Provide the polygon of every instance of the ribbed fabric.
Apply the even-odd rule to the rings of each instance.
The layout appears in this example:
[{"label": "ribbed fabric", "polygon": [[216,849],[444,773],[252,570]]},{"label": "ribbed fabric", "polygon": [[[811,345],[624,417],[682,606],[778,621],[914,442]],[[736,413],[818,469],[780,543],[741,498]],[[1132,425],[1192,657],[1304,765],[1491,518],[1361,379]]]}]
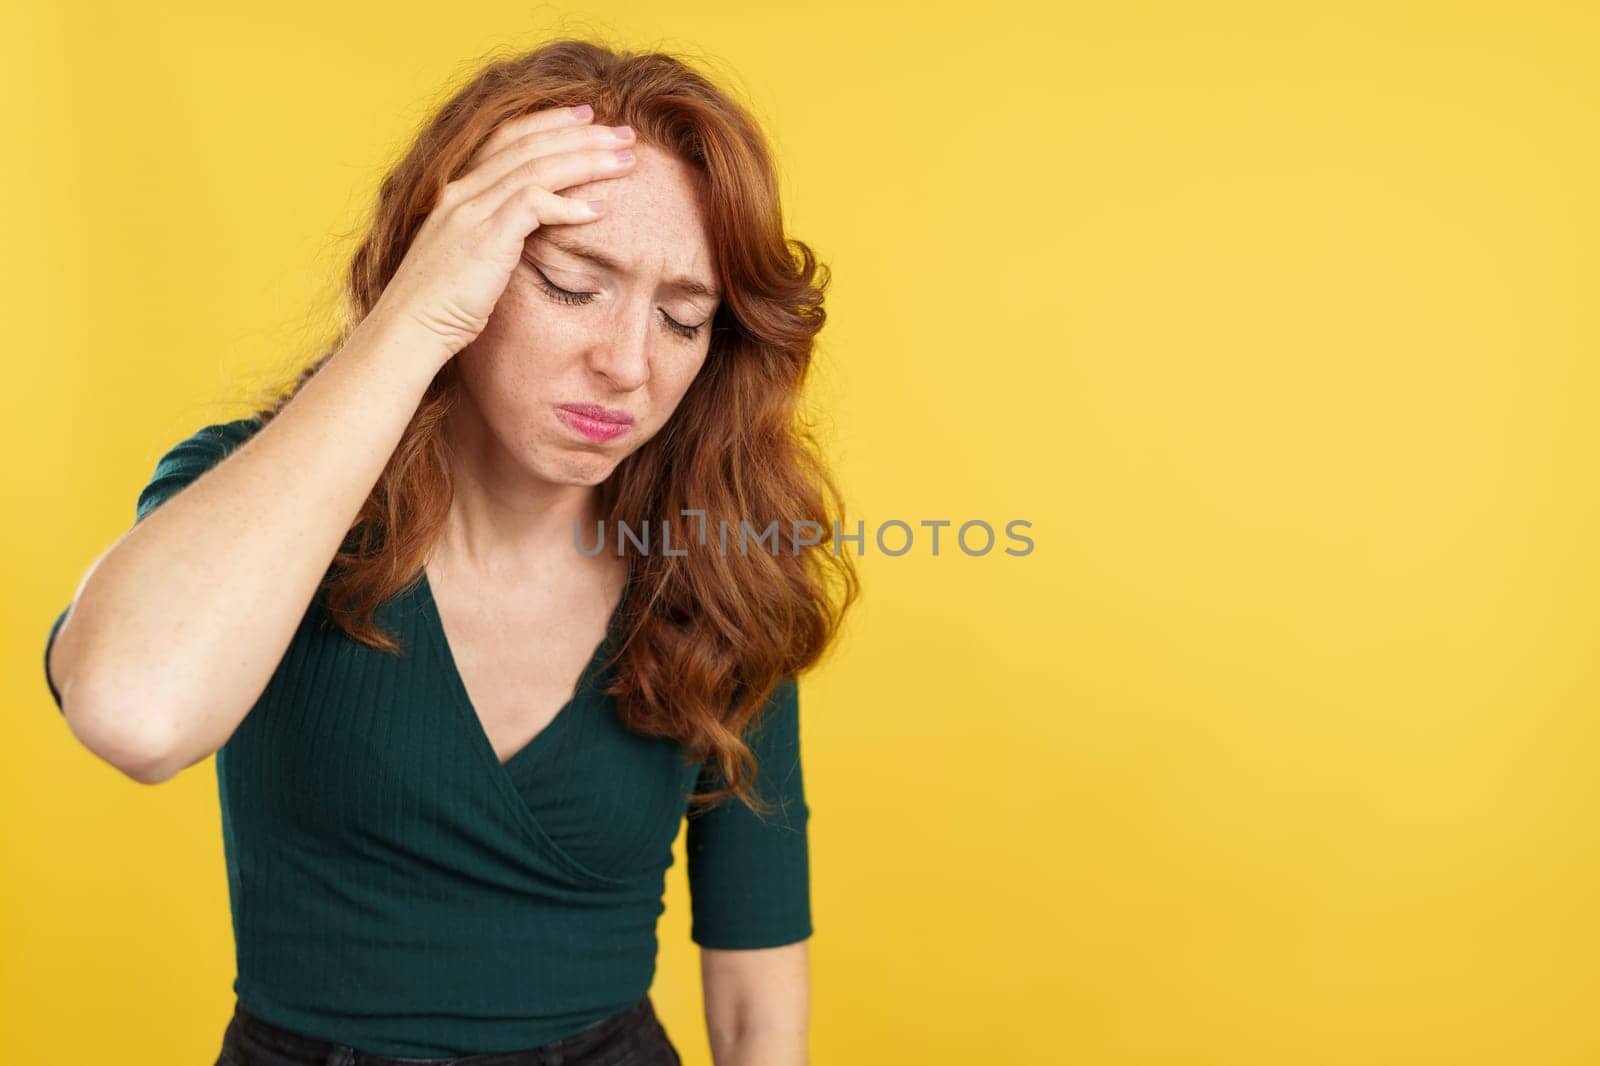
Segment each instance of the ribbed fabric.
[{"label": "ribbed fabric", "polygon": [[[246,1010],[274,1025],[381,1055],[439,1057],[531,1048],[571,1034],[645,996],[653,979],[665,876],[691,789],[707,790],[722,783],[710,763],[685,764],[680,743],[628,732],[601,687],[614,634],[598,647],[572,701],[527,745],[502,766],[465,692],[424,575],[380,608],[376,619],[403,647],[398,657],[353,642],[332,624],[319,591],[262,696],[215,758],[236,948],[235,994]],[[811,936],[806,806],[799,750],[797,685],[792,677],[777,689],[748,740],[760,762],[757,789],[777,810],[763,821],[734,798],[686,821],[692,940],[712,948],[759,948],[791,943]],[[166,453],[137,501],[136,522],[227,455],[260,427],[251,419],[205,426]],[[48,631],[45,657],[66,614],[64,609]]]}]

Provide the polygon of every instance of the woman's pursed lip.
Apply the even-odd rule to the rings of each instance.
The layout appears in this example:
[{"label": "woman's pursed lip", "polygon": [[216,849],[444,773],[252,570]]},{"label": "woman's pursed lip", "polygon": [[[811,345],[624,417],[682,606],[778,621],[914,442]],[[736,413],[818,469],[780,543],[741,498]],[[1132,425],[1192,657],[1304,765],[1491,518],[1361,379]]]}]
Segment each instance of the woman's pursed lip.
[{"label": "woman's pursed lip", "polygon": [[560,408],[594,420],[616,423],[622,425],[630,425],[634,422],[634,418],[626,412],[593,404],[581,403],[563,403]]}]

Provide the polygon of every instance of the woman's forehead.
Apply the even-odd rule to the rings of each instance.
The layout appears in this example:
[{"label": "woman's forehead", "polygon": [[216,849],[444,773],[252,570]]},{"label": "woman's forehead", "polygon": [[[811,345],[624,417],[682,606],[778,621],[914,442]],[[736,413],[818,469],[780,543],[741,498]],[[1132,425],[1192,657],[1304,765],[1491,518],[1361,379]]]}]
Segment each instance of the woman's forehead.
[{"label": "woman's forehead", "polygon": [[716,277],[705,214],[695,171],[679,160],[651,146],[641,145],[635,167],[628,174],[558,190],[564,196],[579,199],[602,198],[608,203],[600,219],[590,222],[545,227],[530,234],[530,241],[560,248],[563,252],[600,261],[597,265],[630,271],[666,274],[686,283],[715,287]]}]

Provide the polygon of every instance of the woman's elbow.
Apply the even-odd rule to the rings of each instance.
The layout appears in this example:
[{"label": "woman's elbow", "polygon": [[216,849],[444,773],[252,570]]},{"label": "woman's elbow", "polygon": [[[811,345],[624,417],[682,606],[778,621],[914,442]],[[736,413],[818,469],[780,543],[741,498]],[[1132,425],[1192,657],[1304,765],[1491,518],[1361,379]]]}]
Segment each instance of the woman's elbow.
[{"label": "woman's elbow", "polygon": [[92,675],[82,676],[68,670],[55,682],[61,698],[61,709],[69,730],[82,746],[135,782],[152,786],[169,780],[186,764],[174,749],[170,728],[165,727],[154,713],[134,707],[127,687],[97,682]]}]

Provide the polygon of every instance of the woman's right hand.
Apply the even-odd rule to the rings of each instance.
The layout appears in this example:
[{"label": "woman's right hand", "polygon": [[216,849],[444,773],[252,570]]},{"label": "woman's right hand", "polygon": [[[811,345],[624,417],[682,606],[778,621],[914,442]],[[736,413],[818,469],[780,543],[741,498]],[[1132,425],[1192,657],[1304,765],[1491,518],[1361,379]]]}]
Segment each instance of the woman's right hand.
[{"label": "woman's right hand", "polygon": [[619,176],[633,169],[631,128],[593,125],[591,109],[584,105],[539,111],[507,121],[495,130],[469,161],[469,170],[445,186],[437,203],[418,231],[403,259],[370,315],[421,329],[442,365],[481,333],[524,253],[527,236],[543,224],[577,224],[601,218],[605,203],[558,195],[560,190]]}]

